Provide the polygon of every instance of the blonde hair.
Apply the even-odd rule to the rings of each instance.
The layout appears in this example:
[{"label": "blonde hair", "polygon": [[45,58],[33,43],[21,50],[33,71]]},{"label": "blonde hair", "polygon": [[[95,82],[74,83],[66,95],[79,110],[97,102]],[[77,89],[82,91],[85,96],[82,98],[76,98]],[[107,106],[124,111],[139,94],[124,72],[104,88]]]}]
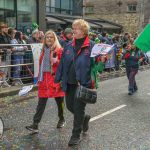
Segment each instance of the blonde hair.
[{"label": "blonde hair", "polygon": [[43,45],[43,51],[45,46],[46,46],[46,38],[48,34],[49,34],[53,35],[54,39],[54,44],[53,42],[52,48],[54,49],[58,48],[57,49],[61,48],[61,46],[59,42],[55,32],[51,30],[50,30],[46,32],[45,35]]},{"label": "blonde hair", "polygon": [[82,19],[78,19],[74,20],[74,21],[72,25],[72,27],[77,27],[81,29],[85,35],[89,35],[88,34],[90,27],[87,21],[86,21]]}]

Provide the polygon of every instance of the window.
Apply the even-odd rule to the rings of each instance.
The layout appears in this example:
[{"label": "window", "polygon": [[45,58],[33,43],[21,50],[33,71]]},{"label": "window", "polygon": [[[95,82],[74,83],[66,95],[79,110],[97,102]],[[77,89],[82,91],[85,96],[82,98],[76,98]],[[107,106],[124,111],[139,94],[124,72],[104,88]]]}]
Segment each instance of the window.
[{"label": "window", "polygon": [[33,1],[29,0],[17,0],[17,14],[18,24],[18,28],[21,29],[26,28],[24,27],[29,26],[33,23],[31,22],[35,22],[37,21],[36,14],[36,0],[31,0]]},{"label": "window", "polygon": [[61,7],[61,13],[64,14],[70,14],[71,6],[71,0],[62,0]]},{"label": "window", "polygon": [[128,7],[128,12],[136,12],[137,10],[137,4],[129,4]]},{"label": "window", "polygon": [[15,27],[16,27],[16,20],[15,11],[15,7],[14,0],[9,1],[11,0],[1,0],[0,3],[0,22],[7,22],[8,24],[8,26]]},{"label": "window", "polygon": [[[13,28],[17,27],[19,30],[23,30],[23,28],[27,26],[32,24],[32,22],[36,22],[37,21],[36,10],[36,0],[16,0],[0,0],[0,22],[7,22],[9,27],[13,27]],[[17,22],[17,26],[16,24]]]},{"label": "window", "polygon": [[86,14],[93,14],[94,12],[94,6],[86,6],[85,11]]},{"label": "window", "polygon": [[51,13],[66,14],[72,14],[72,0],[47,0],[46,3],[46,11],[47,13]]}]

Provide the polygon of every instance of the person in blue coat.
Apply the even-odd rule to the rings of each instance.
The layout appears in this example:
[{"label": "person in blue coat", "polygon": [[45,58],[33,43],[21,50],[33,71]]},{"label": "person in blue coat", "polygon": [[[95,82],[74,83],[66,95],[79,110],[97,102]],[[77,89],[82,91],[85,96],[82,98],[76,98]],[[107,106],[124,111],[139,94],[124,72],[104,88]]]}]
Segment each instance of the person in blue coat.
[{"label": "person in blue coat", "polygon": [[75,95],[77,87],[79,84],[85,87],[90,88],[94,88],[94,80],[92,80],[91,71],[92,71],[93,61],[91,61],[91,51],[94,45],[94,42],[90,41],[89,37],[88,36],[89,26],[87,22],[82,19],[78,19],[73,22],[72,28],[73,26],[74,37],[73,41],[69,43],[65,46],[61,60],[55,77],[55,82],[57,83],[61,81],[62,85],[62,89],[66,92],[66,106],[67,108],[74,116],[72,135],[69,141],[68,145],[71,146],[78,145],[80,141],[80,135],[82,131],[87,133],[89,126],[90,115],[85,114],[85,110],[86,104],[82,102],[75,99]]}]

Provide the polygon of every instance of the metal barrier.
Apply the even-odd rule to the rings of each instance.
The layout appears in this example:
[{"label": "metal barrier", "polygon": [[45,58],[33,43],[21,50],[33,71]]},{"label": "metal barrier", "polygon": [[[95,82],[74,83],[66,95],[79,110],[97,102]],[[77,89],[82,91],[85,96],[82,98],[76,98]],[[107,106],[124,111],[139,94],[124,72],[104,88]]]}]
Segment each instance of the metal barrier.
[{"label": "metal barrier", "polygon": [[[11,85],[17,85],[17,84],[21,85],[24,83],[33,81],[33,69],[34,71],[33,64],[33,59],[32,52],[30,44],[0,44],[0,86],[3,87],[7,86],[8,87],[9,87],[11,83]],[[25,51],[15,51],[14,52],[13,47],[24,47],[25,45],[28,49]]]},{"label": "metal barrier", "polygon": [[[114,78],[124,76],[126,75],[126,70],[125,65],[121,65],[119,66],[119,70],[117,70],[117,71],[113,68],[112,67],[110,72],[103,71],[99,76],[100,80],[105,80]],[[143,66],[142,64],[139,68],[139,71],[142,71],[150,69],[150,64],[146,62],[145,61]]]},{"label": "metal barrier", "polygon": [[[0,87],[9,87],[11,83],[11,85],[15,85],[14,83],[21,85],[28,82],[33,82],[33,75],[34,69],[33,56],[30,44],[0,44]],[[117,77],[124,76],[126,71],[124,64],[120,64],[122,65],[119,65],[119,70],[115,70],[115,68],[110,68],[110,70],[109,72],[105,71],[102,72],[102,74],[100,74],[100,78],[102,78],[102,80],[113,78]],[[12,50],[14,46],[27,46],[29,50],[23,51],[22,55],[18,55],[22,57],[18,57],[13,50],[12,52]],[[145,62],[145,64],[139,67],[140,70],[145,70],[150,68],[150,64]]]}]

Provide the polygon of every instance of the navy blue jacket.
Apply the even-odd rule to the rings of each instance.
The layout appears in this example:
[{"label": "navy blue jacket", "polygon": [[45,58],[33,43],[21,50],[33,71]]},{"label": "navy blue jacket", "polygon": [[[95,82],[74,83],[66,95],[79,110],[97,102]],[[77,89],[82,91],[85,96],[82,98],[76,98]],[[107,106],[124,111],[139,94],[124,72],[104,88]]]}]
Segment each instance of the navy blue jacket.
[{"label": "navy blue jacket", "polygon": [[[88,37],[87,36],[77,55],[74,62],[75,62],[75,66],[76,78],[79,83],[84,86],[90,88],[92,87],[91,70],[91,61],[90,54],[91,56],[91,51],[94,45],[94,42],[90,41]],[[68,75],[69,68],[71,64],[74,59],[74,53],[75,47],[74,49],[75,44],[75,40],[71,41],[73,42],[68,43],[64,49],[62,57],[58,68],[56,74],[55,78],[55,82],[57,83],[61,81],[62,81],[62,87],[63,91],[66,91],[67,87]]]},{"label": "navy blue jacket", "polygon": [[125,59],[125,64],[127,68],[131,68],[129,67],[135,68],[139,68],[139,59],[144,57],[144,55],[141,51],[137,50],[136,51],[130,50],[132,51],[127,51],[124,57]]},{"label": "navy blue jacket", "polygon": [[64,35],[59,41],[60,45],[64,48],[71,40],[69,41]]}]

